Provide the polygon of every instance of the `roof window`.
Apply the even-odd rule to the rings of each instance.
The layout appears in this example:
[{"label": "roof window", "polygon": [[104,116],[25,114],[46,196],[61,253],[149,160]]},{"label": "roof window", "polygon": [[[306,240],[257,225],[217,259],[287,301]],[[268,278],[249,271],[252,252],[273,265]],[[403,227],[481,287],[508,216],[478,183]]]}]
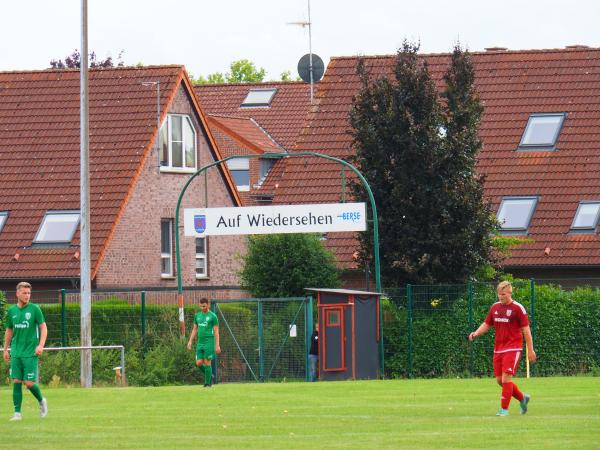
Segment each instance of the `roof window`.
[{"label": "roof window", "polygon": [[546,114],[540,113],[538,114],[531,114],[520,142],[519,147],[520,150],[529,150],[542,148],[553,150],[555,146],[566,115],[565,113],[554,113]]},{"label": "roof window", "polygon": [[538,200],[538,197],[507,197],[503,198],[498,211],[497,217],[501,225],[500,226],[502,232],[508,234],[526,234]]},{"label": "roof window", "polygon": [[8,212],[4,211],[5,212],[0,212],[0,232],[2,231],[4,224],[5,224],[8,217]]},{"label": "roof window", "polygon": [[571,228],[572,231],[585,232],[593,232],[596,230],[600,216],[600,201],[593,201],[589,202],[580,202],[577,209]]},{"label": "roof window", "polygon": [[80,218],[80,211],[48,211],[45,216],[35,237],[34,243],[39,244],[70,243],[79,224]]},{"label": "roof window", "polygon": [[272,100],[277,90],[276,88],[262,88],[258,89],[250,89],[246,97],[242,103],[240,107],[266,107],[270,106]]}]

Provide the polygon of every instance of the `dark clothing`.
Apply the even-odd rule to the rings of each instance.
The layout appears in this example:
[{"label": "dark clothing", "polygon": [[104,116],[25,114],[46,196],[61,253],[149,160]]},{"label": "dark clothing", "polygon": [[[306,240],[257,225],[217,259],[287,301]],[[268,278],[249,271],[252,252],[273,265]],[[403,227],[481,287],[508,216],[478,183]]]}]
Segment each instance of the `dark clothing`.
[{"label": "dark clothing", "polygon": [[309,353],[311,355],[318,355],[318,331],[314,330],[312,335],[311,338],[311,345]]}]

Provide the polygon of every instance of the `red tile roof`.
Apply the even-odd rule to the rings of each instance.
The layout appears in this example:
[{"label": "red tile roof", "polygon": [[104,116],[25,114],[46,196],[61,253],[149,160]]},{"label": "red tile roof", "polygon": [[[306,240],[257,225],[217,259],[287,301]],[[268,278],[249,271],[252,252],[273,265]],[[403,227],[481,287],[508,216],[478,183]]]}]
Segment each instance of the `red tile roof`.
[{"label": "red tile roof", "polygon": [[[267,152],[280,152],[284,150],[252,119],[230,117],[226,116],[211,115],[207,117],[208,123],[212,130],[227,134],[239,145],[247,148],[252,152],[259,154]],[[219,142],[218,144],[223,156],[229,156],[233,154],[238,154],[237,149],[233,152],[227,151],[227,145],[224,141],[222,146]]]},{"label": "red tile roof", "polygon": [[[70,278],[79,276],[79,260],[74,256],[79,244],[78,230],[69,248],[38,248],[31,244],[47,210],[79,210],[80,101],[79,96],[79,70],[47,70],[38,71],[0,73],[0,211],[9,211],[9,216],[0,234],[0,279]],[[91,266],[94,273],[120,213],[154,142],[157,122],[156,86],[143,86],[143,82],[160,81],[160,110],[164,116],[179,86],[183,83],[192,91],[183,66],[148,67],[89,70],[89,106],[91,213]]]},{"label": "red tile roof", "polygon": [[[196,85],[194,88],[202,108],[207,114],[249,119],[251,118],[273,138],[276,142],[287,150],[293,149],[299,134],[304,127],[307,113],[310,107],[310,86],[303,82],[268,82],[264,83],[210,84]],[[277,89],[269,107],[245,107],[241,106],[250,89],[257,89],[273,88]]]},{"label": "red tile roof", "polygon": [[[476,86],[485,108],[480,135],[485,146],[479,156],[478,170],[487,176],[486,193],[496,211],[503,196],[538,195],[539,201],[529,229],[529,236],[536,242],[517,247],[506,262],[506,266],[600,266],[600,235],[569,234],[569,230],[579,201],[600,199],[600,49],[554,49],[556,50],[502,51],[473,53],[476,75]],[[297,151],[314,151],[346,159],[353,153],[348,118],[353,96],[358,92],[360,85],[356,72],[358,57],[332,58],[317,94],[317,106],[296,147]],[[289,158],[286,173],[276,192],[275,203],[337,202],[340,195],[339,165],[320,159]],[[530,114],[537,112],[566,112],[567,116],[554,152],[515,152]],[[374,77],[383,74],[392,75],[395,56],[376,56],[364,58]],[[429,65],[430,73],[439,86],[449,61],[449,54],[422,55]],[[339,243],[331,244],[338,255],[344,255],[341,262],[344,267],[353,267],[350,249],[356,248],[357,241],[344,239]]]}]

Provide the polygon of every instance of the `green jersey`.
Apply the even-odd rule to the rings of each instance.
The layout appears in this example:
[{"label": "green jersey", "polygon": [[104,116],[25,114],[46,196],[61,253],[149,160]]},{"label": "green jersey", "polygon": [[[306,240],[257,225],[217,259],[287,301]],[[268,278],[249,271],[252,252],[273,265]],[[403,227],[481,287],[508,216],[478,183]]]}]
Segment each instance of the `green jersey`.
[{"label": "green jersey", "polygon": [[30,357],[35,356],[35,349],[39,343],[39,325],[45,322],[43,314],[39,306],[35,304],[29,303],[25,307],[21,308],[17,305],[12,306],[7,313],[5,323],[6,329],[13,329],[13,335],[11,343],[11,357]]},{"label": "green jersey", "polygon": [[200,311],[196,314],[194,318],[194,322],[198,328],[198,342],[203,342],[214,338],[214,326],[218,326],[218,320],[217,315],[210,311],[204,313]]}]

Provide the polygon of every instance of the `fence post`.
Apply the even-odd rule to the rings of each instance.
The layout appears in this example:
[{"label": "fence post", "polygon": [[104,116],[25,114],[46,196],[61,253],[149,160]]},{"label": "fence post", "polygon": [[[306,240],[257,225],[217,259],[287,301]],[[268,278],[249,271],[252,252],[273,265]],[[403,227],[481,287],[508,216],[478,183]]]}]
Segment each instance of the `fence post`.
[{"label": "fence post", "polygon": [[407,359],[407,372],[408,378],[412,378],[412,366],[413,362],[412,347],[412,310],[413,306],[412,289],[412,285],[408,283],[406,288],[407,302],[407,348],[408,352]]},{"label": "fence post", "polygon": [[66,328],[66,293],[65,289],[61,289],[61,344],[63,347],[67,347]]},{"label": "fence post", "polygon": [[313,300],[311,295],[305,299],[305,372],[306,376],[305,377],[307,382],[310,381],[310,371],[308,357],[311,345],[311,341],[312,333],[314,328],[313,319]]},{"label": "fence post", "polygon": [[[472,282],[468,282],[467,286],[468,302],[468,334],[474,329],[473,312],[473,286]],[[470,376],[473,376],[473,346],[469,344],[469,372]]]},{"label": "fence post", "polygon": [[[530,310],[531,324],[531,328],[532,340],[534,349],[535,349],[536,335],[536,328],[535,305],[535,281],[532,277],[530,280],[530,300],[531,306]],[[536,371],[536,365],[533,365],[532,371],[534,375]]]},{"label": "fence post", "polygon": [[264,382],[264,347],[263,324],[263,308],[262,301],[258,300],[257,310],[258,322],[258,341],[259,363],[259,381]]},{"label": "fence post", "polygon": [[145,309],[146,292],[141,290],[141,326],[142,348],[142,356],[144,356],[146,352],[146,307]]},{"label": "fence post", "polygon": [[[214,380],[214,384],[218,384],[218,360],[219,356],[215,353],[214,358],[212,362],[211,362]],[[215,302],[214,300],[210,302],[210,308],[212,312],[216,315],[217,315],[216,306],[216,300]]]}]

